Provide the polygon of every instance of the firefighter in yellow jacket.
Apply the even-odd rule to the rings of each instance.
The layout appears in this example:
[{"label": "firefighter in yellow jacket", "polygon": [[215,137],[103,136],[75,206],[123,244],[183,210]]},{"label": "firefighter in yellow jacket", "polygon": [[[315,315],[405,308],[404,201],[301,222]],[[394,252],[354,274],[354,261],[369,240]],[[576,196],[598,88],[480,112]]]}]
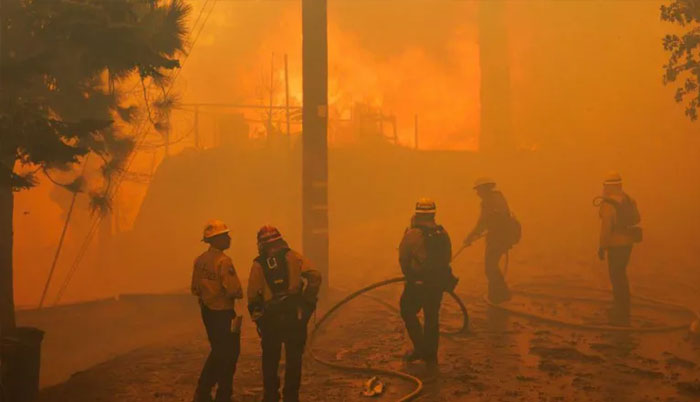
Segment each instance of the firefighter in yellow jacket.
[{"label": "firefighter in yellow jacket", "polygon": [[242,288],[231,259],[223,252],[230,247],[231,240],[227,226],[221,220],[210,220],[204,228],[203,241],[209,244],[209,249],[196,258],[193,271],[191,289],[192,293],[198,297],[203,321],[211,347],[210,353],[201,372],[194,398],[194,402],[212,402],[212,388],[217,384],[215,402],[231,402],[233,387],[233,378],[240,351],[240,317],[237,317],[234,307],[235,300],[243,297]]},{"label": "firefighter in yellow jacket", "polygon": [[601,221],[600,239],[598,255],[601,260],[607,259],[614,300],[613,307],[610,312],[610,319],[613,324],[625,325],[629,323],[630,305],[630,292],[626,269],[630,259],[634,242],[641,241],[641,228],[635,226],[640,222],[640,218],[636,203],[630,196],[623,192],[622,185],[622,178],[618,172],[608,172],[603,184],[603,194],[600,198],[599,214]]},{"label": "firefighter in yellow jacket", "polygon": [[294,402],[299,400],[299,390],[301,382],[302,357],[306,341],[308,320],[315,309],[322,278],[319,272],[311,267],[310,262],[300,254],[290,249],[277,228],[270,226],[264,226],[258,231],[257,238],[259,256],[254,260],[249,277],[248,290],[248,306],[251,317],[256,323],[261,339],[264,394],[263,401],[275,402],[280,400],[280,381],[278,373],[282,344],[285,348],[285,379],[282,397],[285,402]]}]

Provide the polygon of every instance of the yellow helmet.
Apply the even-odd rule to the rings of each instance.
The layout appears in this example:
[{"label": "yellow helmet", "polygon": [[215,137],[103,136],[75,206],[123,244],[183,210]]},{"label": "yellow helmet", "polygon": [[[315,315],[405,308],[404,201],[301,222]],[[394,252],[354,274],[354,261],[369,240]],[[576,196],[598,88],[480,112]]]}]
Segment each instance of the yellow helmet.
[{"label": "yellow helmet", "polygon": [[604,184],[609,185],[623,184],[622,183],[622,178],[619,172],[615,171],[610,171],[605,175]]},{"label": "yellow helmet", "polygon": [[476,180],[475,180],[473,188],[475,189],[482,186],[487,185],[494,185],[496,184],[495,180],[492,179],[487,177],[481,177]]},{"label": "yellow helmet", "polygon": [[228,233],[230,231],[226,224],[222,221],[217,219],[213,219],[208,221],[204,228],[203,233],[203,239],[208,239],[221,234]]},{"label": "yellow helmet", "polygon": [[425,197],[422,198],[420,198],[416,204],[415,211],[416,214],[436,214],[436,204],[432,199]]}]

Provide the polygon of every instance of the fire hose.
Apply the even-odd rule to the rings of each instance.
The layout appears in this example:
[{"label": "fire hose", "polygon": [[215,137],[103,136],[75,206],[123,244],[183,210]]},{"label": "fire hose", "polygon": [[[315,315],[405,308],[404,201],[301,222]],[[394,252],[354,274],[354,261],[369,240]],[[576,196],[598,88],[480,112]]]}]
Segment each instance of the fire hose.
[{"label": "fire hose", "polygon": [[[404,282],[405,277],[398,277],[378,282],[353,292],[338,302],[322,315],[311,332],[309,344],[310,355],[315,361],[328,367],[345,371],[367,373],[377,375],[386,375],[406,380],[415,384],[414,390],[400,398],[399,402],[413,400],[423,391],[423,382],[417,377],[407,373],[396,370],[370,367],[361,367],[343,364],[327,360],[319,356],[314,349],[313,345],[319,331],[332,315],[349,302],[358,297],[378,288],[392,284]],[[675,331],[687,328],[687,324],[666,325],[653,327],[635,327],[604,325],[595,325],[566,321],[519,310],[508,305],[492,303],[485,295],[484,302],[492,308],[499,309],[515,315],[544,322],[549,324],[578,329],[611,332],[646,333]],[[642,304],[659,309],[663,308],[670,311],[682,312],[694,316],[696,323],[700,321],[700,313],[680,304],[676,304],[643,297],[635,296],[638,304]],[[469,317],[466,307],[460,298],[453,291],[448,292],[458,305],[463,316],[463,325],[458,331],[441,331],[441,335],[452,335],[469,332]],[[556,299],[561,297],[530,291],[527,285],[522,285],[512,292],[535,298],[551,298]],[[598,298],[570,297],[566,296],[566,300],[599,303],[609,301]],[[453,258],[453,261],[467,246],[465,245],[457,251]],[[507,272],[509,260],[506,252],[505,272]],[[387,306],[389,304],[378,298],[374,300]],[[577,289],[588,290],[592,289],[578,286]],[[545,288],[549,285],[539,285]],[[395,311],[394,306],[389,306]]]},{"label": "fire hose", "polygon": [[[314,350],[313,345],[319,330],[336,311],[352,300],[372,290],[391,284],[405,282],[405,277],[399,277],[388,279],[365,287],[350,294],[334,305],[318,320],[310,335],[309,348],[311,357],[316,361],[326,366],[337,369],[353,372],[359,372],[380,375],[386,375],[403,379],[415,384],[415,389],[411,392],[400,398],[399,402],[412,400],[420,394],[423,388],[423,382],[417,377],[397,370],[367,367],[360,367],[343,364],[327,360],[319,356]],[[460,333],[468,331],[469,319],[466,307],[460,298],[453,291],[447,292],[457,303],[463,315],[463,327],[454,333]]]},{"label": "fire hose", "polygon": [[[343,364],[327,360],[319,356],[314,350],[313,345],[319,330],[335,312],[350,301],[375,289],[392,284],[405,282],[405,277],[397,277],[375,283],[353,292],[338,302],[322,315],[315,325],[311,333],[309,341],[309,352],[312,358],[319,363],[329,367],[345,371],[373,374],[386,375],[406,380],[415,384],[414,390],[400,398],[398,402],[408,401],[412,400],[420,394],[423,388],[423,382],[417,377],[397,370],[366,367],[360,367]],[[465,333],[469,331],[469,317],[467,309],[462,300],[452,290],[447,292],[455,301],[458,305],[463,317],[463,325],[459,330],[441,332],[442,335],[453,335],[461,333]],[[454,255],[452,258],[453,262],[468,245],[463,245]],[[383,301],[375,300],[387,305]]]}]

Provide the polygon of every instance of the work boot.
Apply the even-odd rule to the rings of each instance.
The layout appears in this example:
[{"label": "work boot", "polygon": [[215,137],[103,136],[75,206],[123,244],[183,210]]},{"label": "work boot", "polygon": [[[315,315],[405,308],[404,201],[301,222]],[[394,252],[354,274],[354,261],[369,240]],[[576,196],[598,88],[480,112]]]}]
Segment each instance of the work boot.
[{"label": "work boot", "polygon": [[409,363],[414,362],[418,360],[424,360],[423,354],[418,351],[414,350],[404,355],[404,360]]}]

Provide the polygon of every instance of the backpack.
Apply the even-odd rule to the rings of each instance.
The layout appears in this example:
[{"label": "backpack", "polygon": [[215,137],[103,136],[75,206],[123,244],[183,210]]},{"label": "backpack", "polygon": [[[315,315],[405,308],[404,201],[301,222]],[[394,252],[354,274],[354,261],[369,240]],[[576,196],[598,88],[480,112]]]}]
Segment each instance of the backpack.
[{"label": "backpack", "polygon": [[643,236],[641,228],[637,226],[641,221],[641,216],[638,209],[636,201],[626,193],[623,193],[623,198],[622,203],[608,197],[601,197],[601,202],[607,202],[615,208],[616,214],[616,220],[614,226],[614,230],[620,232],[630,235],[637,244],[642,241]]},{"label": "backpack", "polygon": [[616,209],[617,219],[616,223],[619,228],[627,228],[638,225],[641,221],[641,217],[635,200],[625,193],[624,192],[622,204],[613,200],[609,200]]},{"label": "backpack", "polygon": [[423,280],[427,283],[438,285],[447,290],[452,290],[456,286],[457,278],[453,277],[451,266],[451,243],[448,235],[443,226],[431,227],[417,226],[422,231],[427,255],[424,264],[425,269]]},{"label": "backpack", "polygon": [[448,235],[442,226],[438,226],[434,228],[421,227],[420,228],[423,234],[427,255],[424,265],[431,267],[441,267],[450,265],[451,257],[451,244]]},{"label": "backpack", "polygon": [[267,284],[275,297],[284,295],[288,292],[289,286],[289,270],[286,256],[290,249],[284,249],[277,254],[267,258],[259,256],[254,260],[262,266],[263,275]]},{"label": "backpack", "polygon": [[511,214],[508,219],[507,226],[505,233],[506,243],[509,248],[510,248],[519,243],[521,239],[522,235],[522,226],[518,219],[513,215]]}]

